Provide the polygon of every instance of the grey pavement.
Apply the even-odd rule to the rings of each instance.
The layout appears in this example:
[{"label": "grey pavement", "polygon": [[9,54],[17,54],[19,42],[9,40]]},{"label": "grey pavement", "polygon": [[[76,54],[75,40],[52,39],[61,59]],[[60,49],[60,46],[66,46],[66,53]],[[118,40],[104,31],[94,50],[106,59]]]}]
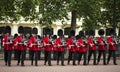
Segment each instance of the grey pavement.
[{"label": "grey pavement", "polygon": [[25,60],[25,65],[24,67],[20,66],[17,66],[17,62],[16,60],[12,60],[12,62],[11,67],[6,66],[4,65],[4,61],[2,60],[0,60],[0,72],[120,72],[120,60],[117,60],[118,65],[113,65],[113,61],[111,60],[109,65],[103,65],[102,62],[103,62],[102,59],[99,65],[93,65],[93,60],[91,60],[89,65],[86,66],[82,65],[83,61],[84,60],[82,60],[80,65],[73,66],[72,64],[72,60],[70,65],[67,65],[67,60],[65,60],[65,66],[57,65],[56,66],[56,61],[53,61],[52,59],[52,66],[44,65],[44,61],[42,60],[41,59],[38,63],[38,66],[33,66],[35,65],[31,66],[31,61],[29,60]]}]

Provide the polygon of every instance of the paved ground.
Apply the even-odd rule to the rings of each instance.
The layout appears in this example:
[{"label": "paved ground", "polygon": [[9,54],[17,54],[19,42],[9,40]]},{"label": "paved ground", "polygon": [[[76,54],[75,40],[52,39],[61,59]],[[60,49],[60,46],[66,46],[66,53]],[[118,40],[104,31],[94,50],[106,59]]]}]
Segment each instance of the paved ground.
[{"label": "paved ground", "polygon": [[102,65],[102,60],[101,63],[98,65],[92,65],[92,62],[94,61],[90,61],[90,65],[84,66],[84,64],[83,66],[81,61],[81,64],[82,65],[73,66],[71,61],[71,65],[67,65],[67,61],[65,61],[65,66],[57,65],[56,66],[56,61],[52,61],[52,66],[45,65],[47,66],[43,65],[44,63],[43,59],[42,61],[39,61],[39,65],[37,67],[35,66],[31,66],[30,62],[31,63],[29,60],[26,60],[25,63],[25,67],[17,66],[16,64],[18,63],[14,60],[12,60],[12,66],[10,67],[4,65],[4,61],[2,60],[0,60],[0,72],[120,72],[120,60],[117,60],[118,65],[113,65],[112,61],[111,60],[109,65]]}]

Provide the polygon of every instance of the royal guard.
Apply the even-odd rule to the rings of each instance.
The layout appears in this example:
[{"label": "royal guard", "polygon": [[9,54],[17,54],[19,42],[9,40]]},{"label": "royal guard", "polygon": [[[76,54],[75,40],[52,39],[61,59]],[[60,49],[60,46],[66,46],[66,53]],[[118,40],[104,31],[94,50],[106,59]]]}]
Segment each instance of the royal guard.
[{"label": "royal guard", "polygon": [[58,49],[56,44],[55,44],[57,37],[57,35],[53,35],[52,39],[53,39],[52,45],[53,49],[53,59],[56,60],[57,58],[57,53]]},{"label": "royal guard", "polygon": [[59,29],[57,35],[58,33],[59,38],[57,38],[55,43],[56,43],[58,51],[57,52],[57,65],[59,65],[59,60],[61,56],[61,65],[64,66],[64,55],[66,43],[66,41],[63,35],[63,30],[61,29]]},{"label": "royal guard", "polygon": [[42,41],[38,35],[37,36],[38,31],[37,28],[33,28],[32,31],[32,35],[29,40],[28,45],[29,43],[29,50],[31,53],[30,57],[31,55],[30,59],[31,57],[31,65],[33,65],[33,61],[35,57],[35,66],[38,66],[38,54],[41,50],[42,44],[41,40]]},{"label": "royal guard", "polygon": [[117,48],[116,44],[118,44],[117,40],[114,38],[115,31],[112,29],[109,31],[109,35],[110,35],[107,39],[107,40],[109,47],[109,52],[107,62],[108,65],[111,57],[112,55],[113,57],[113,61],[114,65],[117,65],[116,60],[116,52]]},{"label": "royal guard", "polygon": [[14,59],[17,60],[18,56],[17,57],[18,49],[16,45],[15,46],[15,41],[18,35],[19,34],[14,34],[13,43],[14,55]]},{"label": "royal guard", "polygon": [[89,36],[87,41],[88,41],[89,54],[88,55],[88,64],[89,64],[90,59],[93,53],[94,63],[92,64],[96,65],[96,39],[94,38],[94,34],[95,35],[93,30],[90,30],[89,32]]},{"label": "royal guard", "polygon": [[48,65],[51,66],[51,57],[52,45],[52,40],[50,36],[51,34],[51,30],[48,28],[46,28],[45,31],[45,36],[42,41],[43,41],[44,51],[45,55],[43,56],[45,56],[45,60],[44,64],[45,66],[47,61],[48,61]]},{"label": "royal guard", "polygon": [[75,36],[75,32],[76,31],[72,30],[70,32],[70,38],[68,38],[67,43],[68,48],[69,52],[68,61],[68,65],[69,65],[71,58],[73,61],[73,65],[76,65],[75,61],[76,59],[76,44],[77,42]]},{"label": "royal guard", "polygon": [[107,41],[103,35],[104,35],[104,30],[102,29],[101,28],[98,32],[98,33],[100,37],[97,38],[98,46],[98,53],[99,51],[98,57],[97,64],[99,64],[101,56],[102,53],[103,55],[103,64],[106,65],[106,48],[107,46],[106,45]]},{"label": "royal guard", "polygon": [[24,63],[26,50],[27,47],[25,46],[28,44],[25,43],[26,39],[24,35],[23,36],[24,29],[21,25],[18,29],[18,32],[19,34],[16,38],[14,47],[15,46],[17,46],[18,51],[17,52],[17,58],[18,56],[17,61],[18,59],[17,65],[19,65],[21,60],[21,65],[21,66],[25,66]]},{"label": "royal guard", "polygon": [[87,40],[86,39],[83,31],[80,31],[79,34],[80,38],[78,39],[79,51],[78,66],[79,65],[83,54],[83,60],[84,58],[83,65],[87,65],[86,61],[87,53]]},{"label": "royal guard", "polygon": [[12,41],[13,43],[13,39],[11,35],[9,34],[11,34],[11,30],[9,26],[6,26],[5,29],[5,36],[4,34],[2,42],[4,50],[4,55],[5,65],[11,66],[11,62],[12,48],[12,43],[13,45]]}]

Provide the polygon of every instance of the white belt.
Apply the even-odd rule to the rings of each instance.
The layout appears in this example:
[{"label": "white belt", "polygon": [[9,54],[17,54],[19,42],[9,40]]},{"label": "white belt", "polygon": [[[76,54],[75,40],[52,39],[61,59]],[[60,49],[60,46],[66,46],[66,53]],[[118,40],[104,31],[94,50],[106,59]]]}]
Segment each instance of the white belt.
[{"label": "white belt", "polygon": [[10,42],[5,42],[5,44],[10,44]]},{"label": "white belt", "polygon": [[24,44],[22,43],[17,43],[20,44]]}]

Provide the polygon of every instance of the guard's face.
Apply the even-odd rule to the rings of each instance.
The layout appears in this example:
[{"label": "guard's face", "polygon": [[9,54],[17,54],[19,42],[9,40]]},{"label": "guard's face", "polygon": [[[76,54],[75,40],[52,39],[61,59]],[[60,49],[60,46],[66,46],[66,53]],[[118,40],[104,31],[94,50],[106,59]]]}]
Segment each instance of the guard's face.
[{"label": "guard's face", "polygon": [[48,37],[49,37],[49,34],[45,35]]},{"label": "guard's face", "polygon": [[9,33],[6,33],[7,36],[9,36]]}]

